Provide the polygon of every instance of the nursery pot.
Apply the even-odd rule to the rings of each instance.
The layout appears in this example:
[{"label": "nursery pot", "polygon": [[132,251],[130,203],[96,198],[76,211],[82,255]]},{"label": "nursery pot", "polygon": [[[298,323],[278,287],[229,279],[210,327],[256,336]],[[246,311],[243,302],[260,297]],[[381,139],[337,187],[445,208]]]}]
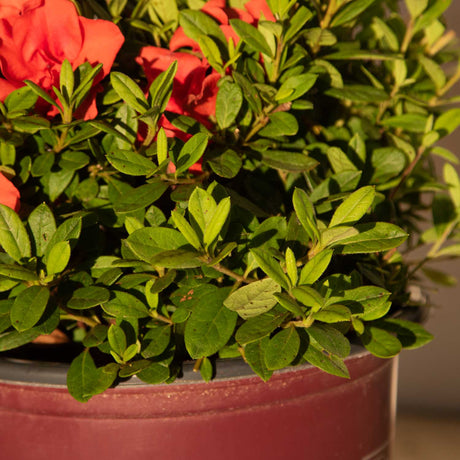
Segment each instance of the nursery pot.
[{"label": "nursery pot", "polygon": [[206,384],[192,370],[192,365],[185,364],[183,377],[170,384],[148,386],[134,378],[84,403],[77,402],[68,393],[65,386],[65,376],[68,366],[56,363],[40,363],[4,358],[0,362],[0,458],[7,460],[91,459],[226,460],[278,460],[284,458],[320,460],[384,460],[390,458],[394,426],[397,361],[379,359],[357,347],[346,360],[351,376],[349,380],[330,375],[309,365],[303,365],[276,372],[267,383],[252,374],[248,366],[241,360],[225,360],[218,363],[217,378]]}]

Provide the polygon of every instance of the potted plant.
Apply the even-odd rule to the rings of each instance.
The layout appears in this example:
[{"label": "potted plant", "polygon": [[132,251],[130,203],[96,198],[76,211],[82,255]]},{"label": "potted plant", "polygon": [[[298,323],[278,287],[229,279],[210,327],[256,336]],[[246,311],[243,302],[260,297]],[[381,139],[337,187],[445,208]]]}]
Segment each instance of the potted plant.
[{"label": "potted plant", "polygon": [[[225,447],[221,458],[275,458],[304,449],[313,458],[385,458],[390,448],[394,369],[392,359],[404,348],[417,348],[432,339],[418,322],[428,301],[419,292],[426,279],[449,283],[449,277],[429,267],[431,260],[458,256],[460,181],[454,169],[456,156],[435,144],[460,125],[460,114],[448,92],[459,79],[458,52],[442,18],[450,0],[310,0],[214,0],[140,1],[0,0],[0,118],[0,350],[3,355],[0,388],[1,449],[11,458],[44,458],[52,452],[76,459],[90,445],[88,457],[156,453],[160,458],[215,457],[214,447]],[[65,350],[67,365],[36,366],[21,359],[30,355],[46,361],[46,337],[61,343],[51,349]],[[41,386],[29,383],[45,371],[59,372],[67,367],[68,394],[52,380]],[[51,430],[55,435],[50,448],[28,451]],[[259,377],[225,377],[242,365]],[[210,383],[181,383],[194,372]],[[434,158],[442,160],[440,174],[435,173]],[[15,368],[28,376],[21,386]]]}]

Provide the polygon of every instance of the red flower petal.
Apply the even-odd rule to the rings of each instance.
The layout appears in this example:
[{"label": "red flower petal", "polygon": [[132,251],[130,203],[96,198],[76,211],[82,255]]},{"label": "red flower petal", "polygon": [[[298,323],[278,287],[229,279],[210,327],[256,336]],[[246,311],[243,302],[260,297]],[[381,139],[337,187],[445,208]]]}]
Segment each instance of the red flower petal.
[{"label": "red flower petal", "polygon": [[20,205],[19,198],[20,200],[20,194],[16,187],[2,174],[0,172],[0,203],[9,207],[17,212],[19,211]]},{"label": "red flower petal", "polygon": [[276,20],[267,3],[266,0],[249,0],[244,6],[247,11],[252,15],[255,20],[260,20],[262,15],[264,19],[270,21],[275,22]]}]

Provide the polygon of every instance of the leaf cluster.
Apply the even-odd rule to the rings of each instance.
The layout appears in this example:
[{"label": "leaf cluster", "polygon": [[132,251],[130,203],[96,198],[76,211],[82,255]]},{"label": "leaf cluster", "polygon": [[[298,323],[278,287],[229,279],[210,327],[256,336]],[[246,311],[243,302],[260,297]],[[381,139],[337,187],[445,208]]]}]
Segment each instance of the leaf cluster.
[{"label": "leaf cluster", "polygon": [[[388,358],[431,341],[431,335],[404,315],[420,302],[410,293],[428,280],[450,285],[453,279],[429,266],[430,262],[459,256],[460,180],[455,169],[457,157],[435,144],[460,125],[458,98],[448,92],[459,79],[458,52],[442,17],[449,0],[405,1],[409,18],[404,19],[399,2],[376,0],[268,0],[277,22],[261,19],[256,26],[233,18],[229,22],[239,42],[227,39],[216,21],[201,10],[201,0],[147,2],[126,0],[80,2],[81,14],[115,21],[131,43],[166,45],[177,26],[198,43],[201,55],[220,76],[216,107],[206,127],[190,117],[167,112],[177,70],[175,63],[148,85],[141,73],[125,72],[121,64],[103,83],[96,119],[85,122],[76,116],[100,68],[84,64],[73,71],[66,60],[62,66],[59,88],[53,89],[58,102],[32,82],[10,94],[0,106],[0,170],[18,185],[23,205],[20,215],[0,204],[0,352],[15,349],[59,328],[83,347],[80,355],[72,362],[68,376],[69,392],[81,402],[132,375],[150,384],[170,382],[180,375],[181,363],[191,358],[206,381],[213,377],[216,358],[241,357],[265,381],[278,369],[307,362],[334,375],[350,377],[344,361],[353,342],[360,343],[376,356]],[[59,113],[51,121],[39,114],[37,99],[55,105]],[[161,120],[165,116],[185,137],[168,137]],[[200,162],[201,174],[189,169]],[[434,158],[443,165],[437,175]],[[234,0],[230,6],[241,7],[244,2]]]}]

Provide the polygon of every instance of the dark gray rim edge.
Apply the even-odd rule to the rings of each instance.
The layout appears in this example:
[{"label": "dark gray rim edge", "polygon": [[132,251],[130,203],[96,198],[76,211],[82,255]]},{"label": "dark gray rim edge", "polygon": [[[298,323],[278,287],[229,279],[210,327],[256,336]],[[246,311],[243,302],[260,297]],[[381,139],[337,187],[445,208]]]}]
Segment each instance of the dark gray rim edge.
[{"label": "dark gray rim edge", "polygon": [[[12,358],[0,357],[0,383],[9,384],[49,387],[66,388],[66,377],[69,366],[68,364],[48,362],[30,361]],[[217,381],[255,377],[256,376],[248,365],[241,359],[223,359],[217,361],[217,377],[212,380]],[[187,361],[183,366],[183,376],[176,380],[174,384],[204,383],[199,373],[193,371],[193,363]],[[119,384],[122,387],[149,387],[150,385],[143,382],[135,376]],[[359,358],[370,354],[365,349],[357,345],[352,345],[352,350],[350,356],[345,359]],[[304,369],[312,367],[310,364],[304,364],[296,367],[296,369]],[[293,371],[293,367],[277,371],[279,373]]]}]

